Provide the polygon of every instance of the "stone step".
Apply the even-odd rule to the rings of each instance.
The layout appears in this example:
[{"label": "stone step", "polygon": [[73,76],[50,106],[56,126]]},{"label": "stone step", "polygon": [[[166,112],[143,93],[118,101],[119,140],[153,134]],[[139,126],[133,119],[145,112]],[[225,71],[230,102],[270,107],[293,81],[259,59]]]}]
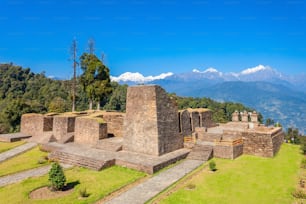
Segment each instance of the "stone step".
[{"label": "stone step", "polygon": [[0,142],[14,142],[29,138],[31,137],[31,135],[22,133],[18,132],[20,133],[1,134],[0,135]]},{"label": "stone step", "polygon": [[115,164],[115,159],[105,160],[100,160],[89,157],[79,155],[66,152],[60,150],[56,150],[48,155],[51,160],[56,160],[61,162],[73,165],[80,166],[88,168],[95,170],[100,170],[111,166]]},{"label": "stone step", "polygon": [[202,145],[196,144],[191,151],[187,157],[187,159],[197,160],[206,161],[212,158],[213,156],[213,147],[211,146],[206,145]]}]

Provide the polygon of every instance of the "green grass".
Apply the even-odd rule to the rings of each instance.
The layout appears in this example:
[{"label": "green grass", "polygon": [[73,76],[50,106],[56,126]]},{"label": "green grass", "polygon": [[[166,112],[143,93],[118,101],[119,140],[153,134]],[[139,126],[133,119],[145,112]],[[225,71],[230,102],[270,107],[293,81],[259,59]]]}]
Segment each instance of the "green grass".
[{"label": "green grass", "polygon": [[[145,176],[146,174],[144,173],[118,166],[114,166],[107,169],[100,171],[95,171],[77,167],[64,171],[67,179],[67,183],[72,182],[80,182],[75,187],[72,193],[63,197],[54,199],[42,200],[32,200],[28,197],[31,191],[40,187],[48,185],[48,177],[47,175],[37,178],[31,178],[24,181],[20,183],[9,185],[4,187],[0,187],[0,197],[2,203],[11,203],[9,204],[20,203],[26,204],[29,203],[48,203],[46,204],[57,203],[65,204],[71,203],[75,204],[82,203],[93,203],[98,200],[104,197],[110,193],[116,190]],[[79,190],[86,188],[87,192],[89,193],[89,197],[80,199]]]},{"label": "green grass", "polygon": [[24,141],[19,141],[10,143],[4,142],[0,142],[0,153],[4,152],[8,150],[12,149],[25,143]]},{"label": "green grass", "polygon": [[0,176],[2,176],[30,169],[42,166],[47,164],[49,163],[39,164],[37,161],[48,154],[45,152],[40,151],[38,147],[36,147],[24,153],[10,159],[1,163],[0,164]]},{"label": "green grass", "polygon": [[[182,204],[186,203],[199,203],[203,204],[207,203],[211,204],[216,203],[242,204],[246,203],[251,204],[280,203],[284,204],[289,203],[293,203],[294,199],[291,194],[297,185],[300,163],[303,156],[300,153],[298,146],[283,144],[281,149],[277,156],[273,158],[266,158],[244,155],[234,160],[214,159],[216,163],[217,171],[213,173],[209,171],[207,164],[205,164],[203,171],[188,181],[175,192],[160,202],[163,203],[178,203]],[[195,186],[195,189],[188,189],[188,186]]]}]

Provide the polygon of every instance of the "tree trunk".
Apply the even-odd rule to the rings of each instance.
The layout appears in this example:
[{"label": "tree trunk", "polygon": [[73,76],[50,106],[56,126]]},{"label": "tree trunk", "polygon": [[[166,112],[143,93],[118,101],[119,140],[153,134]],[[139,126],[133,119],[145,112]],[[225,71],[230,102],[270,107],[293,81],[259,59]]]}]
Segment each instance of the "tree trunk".
[{"label": "tree trunk", "polygon": [[92,100],[89,100],[89,110],[92,110],[93,104]]},{"label": "tree trunk", "polygon": [[96,110],[100,110],[100,102],[97,102]]},{"label": "tree trunk", "polygon": [[75,102],[73,102],[72,107],[72,112],[75,112]]}]

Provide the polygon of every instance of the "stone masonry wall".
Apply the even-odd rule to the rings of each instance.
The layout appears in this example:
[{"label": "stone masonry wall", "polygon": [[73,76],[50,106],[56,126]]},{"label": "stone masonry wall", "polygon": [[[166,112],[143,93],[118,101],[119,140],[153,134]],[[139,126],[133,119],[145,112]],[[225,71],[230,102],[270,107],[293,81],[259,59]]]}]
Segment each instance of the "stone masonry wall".
[{"label": "stone masonry wall", "polygon": [[183,136],[187,136],[192,135],[191,119],[190,116],[189,112],[186,110],[184,110],[182,111],[179,112],[180,119],[179,117],[180,123],[179,123],[181,131],[181,132]]},{"label": "stone masonry wall", "polygon": [[192,131],[194,132],[196,127],[200,127],[200,115],[198,111],[192,111],[192,109],[188,109],[188,110],[190,113],[191,121]]},{"label": "stone masonry wall", "polygon": [[58,115],[60,116],[55,116],[53,120],[53,136],[57,139],[55,140],[60,140],[65,137],[69,135],[67,134],[70,133],[74,132],[75,126],[75,120],[76,116],[70,115],[72,116]]},{"label": "stone masonry wall", "polygon": [[158,86],[156,86],[156,90],[157,116],[157,120],[159,140],[159,155],[160,155],[174,151],[184,147],[183,146],[184,140],[182,135],[179,134],[178,120],[177,113],[178,111],[176,102],[169,97],[165,90]]},{"label": "stone masonry wall", "polygon": [[281,130],[272,134],[270,133],[258,132],[248,131],[241,133],[243,134],[244,144],[244,153],[259,156],[268,157],[272,157],[276,154],[280,147],[282,143],[283,139],[283,134]]},{"label": "stone masonry wall", "polygon": [[230,159],[234,159],[238,157],[243,154],[243,144],[239,144],[239,145],[230,146],[224,145],[218,145],[214,146],[214,157],[221,158]]},{"label": "stone masonry wall", "polygon": [[123,125],[124,121],[125,113],[113,112],[106,112],[102,114],[101,117],[107,124],[107,130],[109,135],[112,135],[118,137],[122,137],[123,135]]},{"label": "stone masonry wall", "polygon": [[38,137],[43,135],[43,131],[44,132],[52,131],[53,127],[53,117],[51,116],[45,116],[41,114],[37,114],[32,113],[28,114],[23,114],[21,118],[21,132],[24,133],[31,135],[33,137]]},{"label": "stone masonry wall", "polygon": [[273,156],[275,156],[279,150],[284,140],[284,136],[285,136],[284,132],[281,130],[272,135],[273,152]]},{"label": "stone masonry wall", "polygon": [[200,127],[205,127],[207,128],[216,126],[216,125],[212,120],[212,112],[211,110],[207,110],[203,111],[205,110],[201,111],[200,109],[199,113],[200,117]]},{"label": "stone masonry wall", "polygon": [[179,130],[178,123],[179,125],[177,107],[161,87],[154,85],[149,85],[145,86],[138,86],[128,87],[127,93],[126,114],[124,122],[124,144],[123,148],[127,150],[157,156],[176,150],[183,147],[183,137],[179,135]]},{"label": "stone masonry wall", "polygon": [[23,114],[21,118],[21,127],[20,131],[23,133],[31,135],[32,137],[36,137],[42,134],[43,132],[43,126],[44,116],[41,114],[35,114],[31,113],[29,114]]},{"label": "stone masonry wall", "polygon": [[107,124],[100,121],[102,119],[83,117],[77,117],[75,121],[75,127],[74,142],[77,143],[87,145],[95,145],[98,141],[107,137]]}]

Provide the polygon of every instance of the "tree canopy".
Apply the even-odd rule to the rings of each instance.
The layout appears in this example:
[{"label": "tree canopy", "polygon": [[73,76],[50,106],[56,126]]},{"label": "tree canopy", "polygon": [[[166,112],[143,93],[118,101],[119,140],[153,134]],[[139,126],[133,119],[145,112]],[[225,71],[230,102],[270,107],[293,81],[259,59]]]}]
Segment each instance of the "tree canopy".
[{"label": "tree canopy", "polygon": [[83,71],[82,75],[80,77],[80,83],[81,83],[86,94],[89,100],[90,105],[89,109],[92,109],[92,103],[95,102],[97,103],[97,109],[101,108],[100,107],[100,102],[112,92],[112,88],[110,83],[110,79],[109,70],[97,56],[93,54],[85,53],[80,57],[81,67],[82,71]]}]

